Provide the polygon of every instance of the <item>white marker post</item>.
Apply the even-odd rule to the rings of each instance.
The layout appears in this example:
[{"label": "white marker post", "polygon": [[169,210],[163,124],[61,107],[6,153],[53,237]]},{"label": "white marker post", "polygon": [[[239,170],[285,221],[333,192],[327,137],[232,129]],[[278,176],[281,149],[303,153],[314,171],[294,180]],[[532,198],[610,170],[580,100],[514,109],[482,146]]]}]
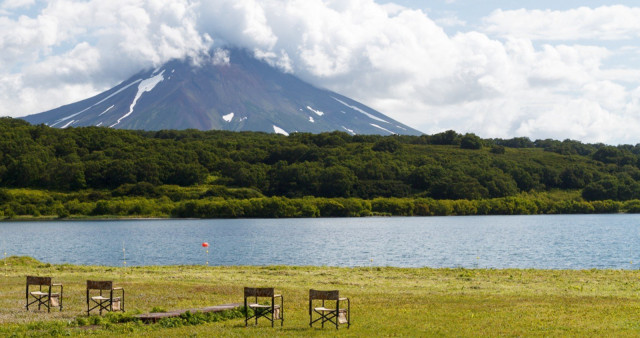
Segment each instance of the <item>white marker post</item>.
[{"label": "white marker post", "polygon": [[206,250],[206,266],[210,265],[209,264],[209,251],[208,246],[209,248],[209,243],[207,242],[203,242],[202,245]]}]

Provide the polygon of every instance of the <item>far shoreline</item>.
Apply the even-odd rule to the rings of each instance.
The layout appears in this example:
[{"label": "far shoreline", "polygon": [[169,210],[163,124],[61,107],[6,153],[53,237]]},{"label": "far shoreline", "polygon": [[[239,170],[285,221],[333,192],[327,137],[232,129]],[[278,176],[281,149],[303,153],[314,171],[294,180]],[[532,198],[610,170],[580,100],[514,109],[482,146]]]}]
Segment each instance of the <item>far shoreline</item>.
[{"label": "far shoreline", "polygon": [[601,215],[640,215],[639,213],[623,212],[618,212],[614,213],[554,213],[532,214],[475,214],[453,215],[409,215],[380,215],[331,217],[333,216],[319,217],[232,217],[204,218],[190,217],[186,218],[176,217],[160,217],[156,216],[152,217],[135,216],[131,217],[123,216],[82,216],[65,218],[61,218],[54,216],[19,216],[11,218],[4,218],[0,219],[0,223],[19,222],[57,222],[80,221],[143,221],[166,220],[243,220],[266,219],[337,219],[360,218],[413,218],[466,217],[482,217],[486,216],[493,217],[506,216],[504,217],[515,216],[573,216],[590,215],[594,216]]}]

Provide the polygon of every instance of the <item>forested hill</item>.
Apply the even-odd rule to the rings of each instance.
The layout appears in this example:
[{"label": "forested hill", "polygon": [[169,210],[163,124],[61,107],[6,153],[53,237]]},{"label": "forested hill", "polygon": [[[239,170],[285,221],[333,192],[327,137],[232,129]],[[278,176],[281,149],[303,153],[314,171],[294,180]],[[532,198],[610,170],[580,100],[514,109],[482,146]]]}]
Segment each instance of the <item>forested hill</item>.
[{"label": "forested hill", "polygon": [[[514,139],[481,139],[473,134],[461,135],[451,131],[433,135],[411,136],[392,136],[350,135],[339,132],[316,134],[294,134],[290,136],[252,132],[200,131],[195,130],[150,132],[118,130],[97,127],[56,129],[42,125],[34,126],[18,119],[2,118],[0,124],[0,185],[5,192],[21,188],[50,191],[59,193],[88,192],[77,199],[94,199],[106,196],[130,196],[157,197],[170,187],[206,187],[206,192],[191,199],[224,198],[282,197],[291,199],[313,196],[320,198],[353,198],[367,200],[383,197],[443,200],[481,200],[528,194],[553,193],[566,190],[582,201],[604,200],[625,201],[640,198],[640,146],[610,146],[569,141]],[[229,191],[240,191],[235,196]]]},{"label": "forested hill", "polygon": [[461,135],[451,131],[429,136],[390,136],[350,135],[340,132],[317,134],[296,134],[289,136],[250,132],[198,131],[192,130],[147,132],[114,130],[106,128],[72,128],[60,130],[41,125],[33,126],[20,120],[3,118],[0,123],[0,186],[5,187],[25,187],[69,191],[84,189],[115,189],[123,185],[145,182],[155,186],[170,184],[189,186],[213,181],[222,186],[252,188],[267,196],[301,197],[305,196],[374,198],[379,197],[430,197],[436,199],[479,199],[509,196],[528,191],[546,191],[554,189],[581,189],[586,200],[624,200],[640,198],[640,146],[612,146],[585,144],[575,141],[512,139],[481,139],[472,134]]}]

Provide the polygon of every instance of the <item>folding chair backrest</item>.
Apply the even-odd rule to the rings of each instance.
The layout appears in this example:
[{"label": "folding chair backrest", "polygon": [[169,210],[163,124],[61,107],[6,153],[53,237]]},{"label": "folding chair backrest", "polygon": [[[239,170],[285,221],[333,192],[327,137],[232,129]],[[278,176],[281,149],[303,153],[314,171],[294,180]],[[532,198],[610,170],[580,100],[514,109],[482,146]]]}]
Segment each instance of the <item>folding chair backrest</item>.
[{"label": "folding chair backrest", "polygon": [[87,290],[111,290],[113,285],[113,281],[95,281],[87,280]]},{"label": "folding chair backrest", "polygon": [[245,287],[244,290],[244,296],[245,298],[250,297],[273,297],[275,293],[273,288],[251,288]]},{"label": "folding chair backrest", "polygon": [[337,290],[326,291],[316,290],[311,289],[309,293],[309,299],[312,300],[339,300],[339,291]]},{"label": "folding chair backrest", "polygon": [[52,282],[52,278],[50,277],[27,276],[27,286],[32,285],[47,286],[51,286]]}]

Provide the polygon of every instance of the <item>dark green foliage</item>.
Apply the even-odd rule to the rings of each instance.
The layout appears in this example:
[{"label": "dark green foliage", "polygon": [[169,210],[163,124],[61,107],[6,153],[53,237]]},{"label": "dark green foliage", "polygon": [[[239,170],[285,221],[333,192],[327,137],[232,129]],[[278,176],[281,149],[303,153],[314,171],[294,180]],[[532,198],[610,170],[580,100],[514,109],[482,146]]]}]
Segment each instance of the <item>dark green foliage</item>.
[{"label": "dark green foliage", "polygon": [[582,197],[586,200],[592,201],[607,200],[628,200],[636,198],[640,195],[640,184],[627,175],[625,174],[620,174],[616,177],[610,176],[605,176],[598,180],[587,185],[582,192]]},{"label": "dark green foliage", "polygon": [[475,134],[469,133],[470,134],[466,134],[461,138],[460,143],[460,147],[463,149],[481,149],[482,147],[482,140],[477,136]]},{"label": "dark green foliage", "polygon": [[106,187],[111,188],[115,188],[124,184],[131,183],[136,183],[136,179],[134,162],[131,160],[124,160],[116,159],[111,161],[105,170],[104,175],[104,183]]},{"label": "dark green foliage", "polygon": [[589,170],[584,166],[573,166],[565,169],[560,175],[561,187],[565,189],[581,189],[591,182],[593,176]]},{"label": "dark green foliage", "polygon": [[207,170],[203,166],[198,163],[180,164],[182,163],[176,165],[169,171],[168,176],[164,181],[168,184],[174,184],[182,186],[188,186],[200,183],[202,183],[207,174]]},{"label": "dark green foliage", "polygon": [[355,191],[355,195],[365,199],[372,199],[378,197],[408,197],[411,193],[411,186],[399,180],[359,180]]},{"label": "dark green foliage", "polygon": [[13,197],[8,193],[7,189],[1,188],[0,189],[0,204],[3,204],[11,201]]},{"label": "dark green foliage", "polygon": [[436,145],[455,145],[460,143],[460,135],[453,130],[449,130],[442,133],[435,134],[428,138],[428,143]]},{"label": "dark green foliage", "polygon": [[201,198],[212,197],[221,197],[227,199],[242,199],[259,198],[264,196],[261,193],[255,190],[247,188],[236,188],[234,189],[223,186],[214,186],[201,195]]},{"label": "dark green foliage", "polygon": [[131,196],[154,197],[158,197],[159,193],[155,186],[150,183],[146,182],[140,182],[133,184],[124,184],[112,191],[112,196]]},{"label": "dark green foliage", "polygon": [[[217,131],[169,130],[154,132],[118,130],[96,127],[60,129],[30,125],[22,121],[5,118],[0,121],[0,211],[4,217],[25,216],[43,216],[112,215],[119,216],[158,215],[184,217],[302,217],[380,214],[447,214],[537,212],[587,212],[613,209],[599,205],[565,204],[537,205],[507,203],[470,205],[463,203],[423,203],[410,209],[377,199],[485,200],[519,196],[524,193],[549,192],[559,189],[577,191],[587,201],[609,200],[622,201],[640,199],[640,145],[607,146],[600,144],[584,144],[577,141],[532,140],[525,138],[483,140],[473,134],[460,135],[452,130],[433,135],[407,136],[350,135],[340,132],[317,134],[300,133],[287,137],[262,133]],[[41,196],[19,197],[12,192],[24,188],[49,190]],[[374,208],[353,201],[377,201]]]},{"label": "dark green foliage", "polygon": [[500,145],[495,145],[491,147],[490,152],[494,154],[504,154],[505,152],[505,147]]},{"label": "dark green foliage", "polygon": [[594,160],[600,161],[604,163],[621,165],[632,164],[636,163],[637,159],[632,153],[625,149],[620,149],[615,147],[609,146],[604,146],[596,151],[592,156]]},{"label": "dark green foliage", "polygon": [[351,196],[355,186],[357,183],[357,178],[351,170],[342,166],[332,166],[321,171],[318,179],[319,183],[319,195],[325,197],[347,197]]},{"label": "dark green foliage", "polygon": [[611,177],[608,177],[598,181],[590,183],[583,189],[582,196],[587,200],[594,201],[598,200],[617,199],[618,197],[618,181]]},{"label": "dark green foliage", "polygon": [[377,151],[383,151],[391,153],[395,152],[401,148],[401,144],[400,143],[396,138],[390,137],[386,137],[374,143],[372,150]]},{"label": "dark green foliage", "polygon": [[532,148],[536,145],[527,137],[518,137],[514,138],[505,140],[501,139],[495,139],[493,140],[496,145],[505,147],[514,148]]}]

